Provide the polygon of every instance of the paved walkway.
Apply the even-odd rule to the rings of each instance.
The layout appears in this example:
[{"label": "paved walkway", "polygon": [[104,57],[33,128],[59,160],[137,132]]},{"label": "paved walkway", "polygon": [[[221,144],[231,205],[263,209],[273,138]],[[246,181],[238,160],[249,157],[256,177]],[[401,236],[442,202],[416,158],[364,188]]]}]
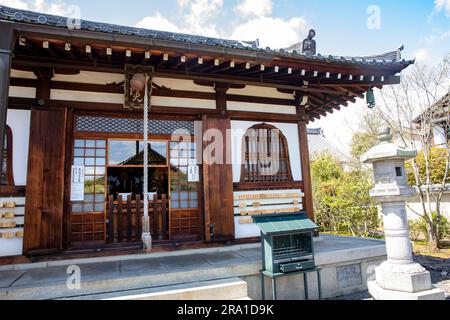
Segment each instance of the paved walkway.
[{"label": "paved walkway", "polygon": [[[140,285],[145,282],[146,286],[159,286],[173,284],[183,276],[183,281],[189,278],[192,282],[218,278],[237,277],[252,274],[257,274],[261,266],[261,250],[259,245],[241,245],[241,246],[207,249],[192,250],[188,252],[179,252],[157,253],[148,255],[116,257],[106,257],[95,259],[86,259],[75,261],[59,261],[28,265],[9,266],[10,270],[3,266],[0,270],[0,300],[9,296],[14,292],[25,294],[28,298],[47,299],[58,297],[58,292],[62,298],[67,295],[68,266],[75,265],[80,266],[83,289],[82,294],[89,295],[103,289],[112,290],[129,290]],[[325,264],[335,255],[339,255],[340,250],[368,248],[379,251],[380,256],[384,255],[384,243],[376,240],[326,236],[315,243],[316,255],[316,260],[319,265]]]}]

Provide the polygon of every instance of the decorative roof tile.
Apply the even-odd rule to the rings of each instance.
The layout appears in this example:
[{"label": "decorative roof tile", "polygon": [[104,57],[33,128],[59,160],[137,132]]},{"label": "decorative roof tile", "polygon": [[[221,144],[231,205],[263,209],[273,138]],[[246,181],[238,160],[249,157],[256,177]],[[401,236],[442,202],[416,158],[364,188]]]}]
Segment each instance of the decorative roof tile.
[{"label": "decorative roof tile", "polygon": [[[77,29],[89,31],[117,34],[135,37],[142,37],[150,39],[182,42],[190,44],[201,44],[211,46],[260,52],[282,57],[290,57],[308,60],[312,60],[328,62],[360,64],[369,65],[399,65],[406,66],[414,63],[414,60],[410,61],[401,60],[400,53],[403,47],[398,50],[381,55],[366,57],[361,57],[323,56],[319,54],[315,56],[309,56],[299,53],[298,44],[288,49],[281,49],[275,50],[268,47],[264,49],[260,47],[258,41],[245,41],[222,39],[178,33],[145,29],[82,20]],[[5,20],[9,20],[24,23],[37,24],[57,27],[66,28],[73,19],[52,15],[17,9],[4,6],[0,6],[0,19]]]}]

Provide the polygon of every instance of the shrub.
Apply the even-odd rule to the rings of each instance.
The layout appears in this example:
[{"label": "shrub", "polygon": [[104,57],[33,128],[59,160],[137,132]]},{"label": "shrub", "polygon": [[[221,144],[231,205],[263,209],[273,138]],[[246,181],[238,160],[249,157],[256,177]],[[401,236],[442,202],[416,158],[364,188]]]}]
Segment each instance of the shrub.
[{"label": "shrub", "polygon": [[377,209],[373,200],[369,194],[372,184],[367,173],[358,168],[351,171],[346,171],[338,161],[328,154],[325,153],[316,158],[312,163],[314,205],[317,221],[323,229],[339,233],[348,233],[354,236],[369,236],[375,232],[378,228],[379,222]]},{"label": "shrub", "polygon": [[423,232],[423,227],[424,223],[423,219],[419,219],[421,220],[409,220],[408,222],[409,226],[410,236],[411,240],[415,242],[419,241],[424,235],[422,234]]},{"label": "shrub", "polygon": [[[420,236],[424,236],[427,242],[431,241],[430,240],[428,235],[427,226],[426,220],[422,218],[416,221],[409,221],[410,233],[412,241],[416,241],[420,240]],[[448,220],[445,216],[441,216],[440,231],[439,239],[443,240],[450,235],[450,224]],[[433,213],[433,229],[436,230],[437,222],[437,213]]]}]

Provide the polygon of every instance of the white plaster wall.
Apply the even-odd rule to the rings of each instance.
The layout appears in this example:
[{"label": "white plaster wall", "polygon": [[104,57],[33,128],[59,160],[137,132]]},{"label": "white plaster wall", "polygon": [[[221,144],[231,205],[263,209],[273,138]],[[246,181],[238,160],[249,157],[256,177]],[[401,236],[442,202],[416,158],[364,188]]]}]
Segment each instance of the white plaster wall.
[{"label": "white plaster wall", "polygon": [[192,80],[177,79],[167,78],[163,78],[155,77],[153,80],[154,83],[160,86],[163,86],[171,89],[174,90],[193,91],[198,92],[215,93],[214,87],[196,85]]},{"label": "white plaster wall", "polygon": [[31,112],[27,110],[8,110],[7,119],[7,123],[11,128],[13,136],[13,169],[15,184],[18,186],[25,186],[27,179],[28,152],[29,140],[30,122]]},{"label": "white plaster wall", "polygon": [[36,97],[36,88],[10,86],[9,89],[9,97],[22,98],[28,98],[35,99]]},{"label": "white plaster wall", "polygon": [[97,72],[86,71],[82,71],[76,75],[64,75],[56,74],[52,79],[52,81],[72,82],[75,83],[100,84],[104,84],[116,82],[117,83],[124,81],[124,75],[122,74],[107,73]]},{"label": "white plaster wall", "polygon": [[[101,93],[93,92],[75,91],[56,89],[51,89],[51,100],[57,100],[86,102],[109,103],[118,104],[124,104],[124,98],[123,94]],[[185,98],[165,97],[152,97],[151,102],[153,106],[172,107],[206,109],[216,109],[215,100],[189,99]]]},{"label": "white plaster wall", "polygon": [[233,111],[242,111],[253,112],[266,113],[285,114],[296,115],[296,110],[295,106],[277,105],[250,103],[227,101],[227,109]]},{"label": "white plaster wall", "polygon": [[37,78],[33,72],[25,71],[18,70],[12,69],[10,75],[10,76],[15,78],[32,79],[37,79]]},{"label": "white plaster wall", "polygon": [[[78,75],[63,75],[57,74],[51,79],[54,81],[71,82],[75,83],[96,84],[104,84],[116,82],[117,83],[124,81],[124,74],[120,74],[108,73],[85,71],[81,71]],[[213,93],[215,92],[213,87],[210,87],[197,85],[191,80],[176,79],[155,77],[153,80],[157,85],[162,86],[169,88],[173,90],[181,90]]]},{"label": "white plaster wall", "polygon": [[276,88],[263,87],[255,86],[247,86],[243,89],[229,89],[227,93],[229,94],[236,95],[252,96],[272,98],[288,99],[293,100],[294,98],[292,94],[287,94],[279,92]]},{"label": "white plaster wall", "polygon": [[[420,213],[420,215],[423,211],[422,206],[420,200],[418,196],[415,196],[415,197],[409,200],[408,203],[407,209],[408,219],[415,220],[419,219],[418,215],[414,213],[414,211]],[[441,211],[450,222],[450,193],[445,193],[443,197],[441,205]],[[436,206],[433,202],[431,206],[433,211],[436,209]]]},{"label": "white plaster wall", "polygon": [[90,102],[107,103],[124,104],[124,95],[122,94],[103,93],[93,92],[75,91],[56,89],[52,89],[50,97],[52,101],[53,100],[75,101],[82,102]]},{"label": "white plaster wall", "polygon": [[[253,126],[261,122],[237,121],[231,121],[231,140],[232,156],[233,178],[233,182],[237,183],[240,182],[242,158],[242,139],[248,129]],[[298,134],[298,128],[296,124],[284,123],[267,123],[276,127],[283,133],[286,138],[288,143],[289,153],[292,173],[294,181],[302,181],[302,175],[300,161],[300,148]]]},{"label": "white plaster wall", "polygon": [[215,100],[193,99],[184,98],[164,97],[158,97],[154,96],[156,97],[152,97],[152,105],[156,106],[171,107],[189,108],[206,109],[216,109],[216,104]]}]

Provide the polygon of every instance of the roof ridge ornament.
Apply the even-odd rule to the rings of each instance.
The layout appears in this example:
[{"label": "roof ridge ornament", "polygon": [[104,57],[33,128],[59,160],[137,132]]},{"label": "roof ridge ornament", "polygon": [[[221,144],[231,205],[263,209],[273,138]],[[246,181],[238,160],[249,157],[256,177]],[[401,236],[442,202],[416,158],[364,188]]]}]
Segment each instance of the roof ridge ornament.
[{"label": "roof ridge ornament", "polygon": [[310,29],[307,38],[303,41],[302,48],[302,52],[304,55],[311,56],[315,56],[316,54],[316,42],[313,38],[316,36],[316,32],[314,29]]},{"label": "roof ridge ornament", "polygon": [[397,53],[396,60],[398,61],[402,59],[401,53],[404,49],[404,45],[403,44],[397,49]]},{"label": "roof ridge ornament", "polygon": [[[272,50],[269,46],[265,49],[259,47],[261,41],[240,41],[228,39],[212,38],[202,36],[177,33],[117,25],[80,19],[80,30],[113,34],[118,34],[133,37],[141,37],[158,40],[182,42],[196,45],[200,44],[225,48],[230,49],[235,49],[259,52],[264,55],[279,56],[288,56],[300,59],[309,59],[327,62],[365,64],[367,64],[374,59],[379,63],[389,66],[393,65],[398,67],[402,70],[416,61],[395,60],[397,57],[401,57],[398,50],[379,55],[364,57],[356,57],[358,61],[353,57],[344,57],[344,59],[333,56],[322,56],[316,55],[316,41],[313,39],[316,34],[315,30],[311,29],[307,39],[288,48],[285,48],[283,53],[276,50]],[[7,7],[0,4],[0,20],[6,20],[35,25],[63,28],[67,29],[67,23],[70,18]],[[297,53],[292,52],[294,49]]]}]

